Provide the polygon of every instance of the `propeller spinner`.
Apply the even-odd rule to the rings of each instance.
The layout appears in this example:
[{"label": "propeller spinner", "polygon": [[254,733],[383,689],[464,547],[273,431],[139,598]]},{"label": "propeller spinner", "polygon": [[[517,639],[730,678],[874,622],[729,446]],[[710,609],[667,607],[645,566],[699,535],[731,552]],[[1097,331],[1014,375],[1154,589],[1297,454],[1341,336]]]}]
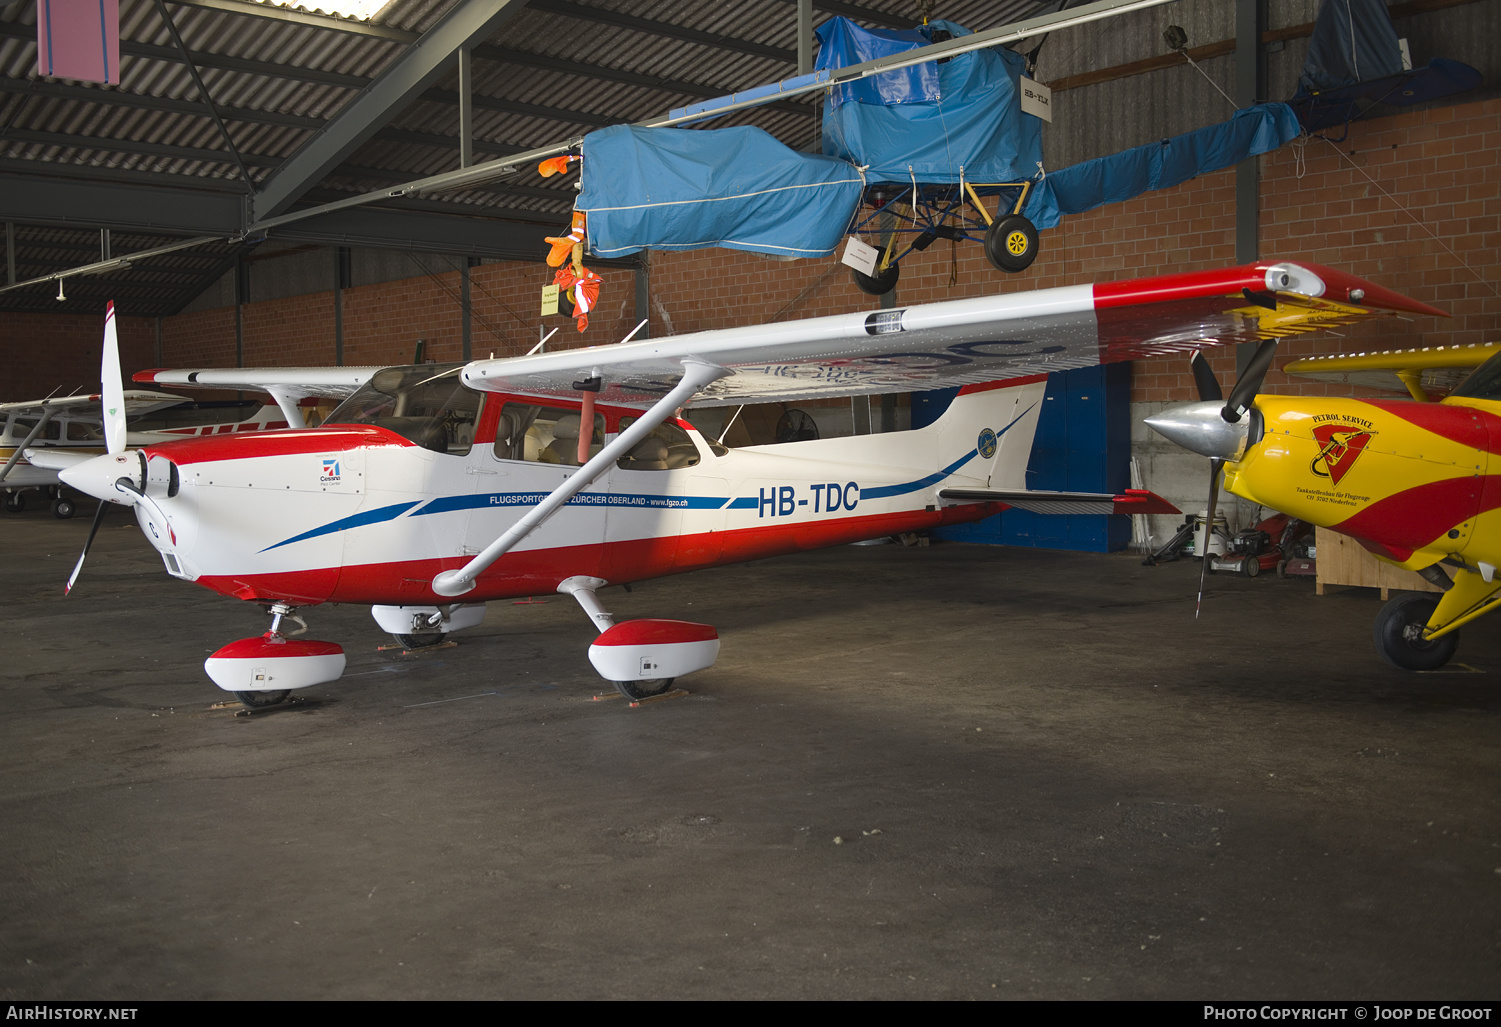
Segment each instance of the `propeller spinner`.
[{"label": "propeller spinner", "polygon": [[1197,350],[1189,358],[1201,402],[1167,409],[1145,421],[1148,426],[1179,446],[1209,458],[1211,467],[1204,549],[1195,618],[1199,617],[1209,565],[1208,538],[1214,524],[1221,472],[1226,461],[1240,458],[1250,438],[1255,418],[1246,418],[1275,356],[1276,339],[1262,342],[1233,387],[1228,400],[1224,400],[1220,385],[1202,352]]}]

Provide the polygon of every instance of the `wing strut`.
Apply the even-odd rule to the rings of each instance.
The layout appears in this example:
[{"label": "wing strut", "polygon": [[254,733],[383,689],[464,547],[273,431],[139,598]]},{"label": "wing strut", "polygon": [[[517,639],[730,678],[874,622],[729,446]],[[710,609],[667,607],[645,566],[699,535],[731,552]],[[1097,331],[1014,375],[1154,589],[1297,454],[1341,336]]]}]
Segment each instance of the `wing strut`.
[{"label": "wing strut", "polygon": [[734,372],[719,366],[690,358],[682,360],[684,375],[677,385],[645,413],[510,528],[461,569],[442,572],[433,579],[432,588],[438,595],[457,596],[472,590],[476,578],[496,560],[518,543],[585,487],[708,384]]},{"label": "wing strut", "polygon": [[25,449],[30,446],[51,418],[55,408],[44,406],[41,416],[36,424],[30,431],[23,442],[17,446],[9,459],[0,471],[0,481],[4,480],[21,457]]},{"label": "wing strut", "polygon": [[306,427],[307,421],[300,408],[298,397],[285,389],[274,387],[267,387],[266,391],[276,403],[282,414],[287,420],[289,428],[298,429]]}]

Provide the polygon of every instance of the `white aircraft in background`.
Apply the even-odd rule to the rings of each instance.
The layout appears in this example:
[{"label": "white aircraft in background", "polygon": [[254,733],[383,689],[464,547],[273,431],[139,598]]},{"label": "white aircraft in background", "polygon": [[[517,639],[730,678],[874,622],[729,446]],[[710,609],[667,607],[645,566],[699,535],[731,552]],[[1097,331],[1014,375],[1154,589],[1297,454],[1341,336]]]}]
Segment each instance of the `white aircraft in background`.
[{"label": "white aircraft in background", "polygon": [[[4,509],[15,514],[25,509],[27,490],[43,490],[52,493],[51,509],[55,516],[65,519],[74,515],[75,502],[60,493],[57,470],[30,462],[24,455],[26,448],[59,448],[90,454],[104,454],[104,416],[99,393],[0,404],[0,491],[5,492]],[[125,445],[137,447],[189,437],[302,427],[305,423],[303,414],[294,402],[262,407],[242,421],[186,425],[152,430],[127,430]],[[164,392],[131,390],[122,392],[123,414],[128,422],[154,412],[191,403],[185,397]],[[106,311],[106,337],[115,332],[113,304]]]},{"label": "white aircraft in background", "polygon": [[[607,585],[981,519],[1010,506],[1056,513],[1177,512],[1147,491],[1122,495],[1030,492],[1024,479],[1048,371],[1305,332],[1394,312],[1443,313],[1358,278],[1311,264],[1267,263],[1216,271],[976,298],[457,365],[310,369],[284,368],[142,372],[137,381],[302,394],[348,395],[318,428],[190,439],[129,450],[116,432],[104,457],[58,461],[66,484],[111,503],[129,506],[171,575],[271,609],[270,630],[221,648],[204,665],[213,681],[251,707],[279,702],[292,690],[337,679],[346,660],[338,644],[292,638],[281,629],[297,608],[328,602],[368,603],[379,626],[416,645],[481,622],[487,600],[558,592],[574,596],[599,632],[588,653],[599,673],[632,699],[660,694],[676,677],[712,666],[720,643],[713,626],[653,618],[615,623],[596,594]],[[961,385],[958,396],[937,423],[911,431],[728,449],[679,418],[682,407],[926,390]]]}]

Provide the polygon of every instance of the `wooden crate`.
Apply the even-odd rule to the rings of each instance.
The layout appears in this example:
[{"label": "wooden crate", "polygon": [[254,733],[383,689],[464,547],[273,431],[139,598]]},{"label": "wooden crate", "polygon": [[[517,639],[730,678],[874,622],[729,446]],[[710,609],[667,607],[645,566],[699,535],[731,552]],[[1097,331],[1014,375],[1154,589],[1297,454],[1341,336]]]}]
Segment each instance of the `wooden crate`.
[{"label": "wooden crate", "polygon": [[1374,587],[1380,589],[1382,600],[1388,600],[1391,590],[1441,591],[1413,571],[1404,570],[1378,560],[1352,538],[1322,527],[1316,527],[1315,543],[1317,548],[1316,567],[1316,593],[1323,596],[1326,585]]}]

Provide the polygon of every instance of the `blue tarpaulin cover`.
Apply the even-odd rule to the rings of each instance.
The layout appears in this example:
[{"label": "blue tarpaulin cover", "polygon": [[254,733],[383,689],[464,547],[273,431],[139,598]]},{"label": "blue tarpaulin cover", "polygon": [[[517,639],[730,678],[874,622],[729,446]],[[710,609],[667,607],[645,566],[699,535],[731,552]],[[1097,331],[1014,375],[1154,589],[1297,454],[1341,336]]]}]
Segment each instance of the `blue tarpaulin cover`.
[{"label": "blue tarpaulin cover", "polygon": [[1324,2],[1318,12],[1304,67],[1299,80],[1299,95],[1337,88],[1359,82],[1397,74],[1403,70],[1399,40],[1391,21],[1385,0],[1339,0],[1335,3]]},{"label": "blue tarpaulin cover", "polygon": [[1435,57],[1426,67],[1405,70],[1401,47],[1384,0],[1325,0],[1319,10],[1297,92],[1290,102],[1303,125],[1310,132],[1343,124],[1360,117],[1376,103],[1401,106],[1424,102],[1479,86],[1483,80],[1479,71],[1463,63]]},{"label": "blue tarpaulin cover", "polygon": [[859,172],[844,160],[791,150],[763,130],[749,126],[710,130],[692,130],[619,125],[588,133],[583,140],[582,189],[575,207],[588,213],[587,227],[590,252],[612,258],[645,249],[680,250],[720,247],[799,257],[823,257],[835,251],[858,208],[864,184]]},{"label": "blue tarpaulin cover", "polygon": [[1230,121],[1051,172],[1032,190],[1022,211],[1040,229],[1056,227],[1061,215],[1080,213],[1108,203],[1124,201],[1147,191],[1171,187],[1201,174],[1229,167],[1253,155],[1274,150],[1299,135],[1302,129],[1292,109],[1284,103],[1269,103],[1238,110]]},{"label": "blue tarpaulin cover", "polygon": [[[855,84],[837,86],[825,105],[823,152],[866,168],[867,180],[951,184],[963,178],[970,183],[1020,182],[1036,176],[1042,157],[1040,119],[1019,109],[1019,82],[1026,63],[1022,57],[1004,48],[991,48],[868,77]],[[845,67],[929,44],[932,31],[944,30],[956,37],[972,34],[953,22],[934,21],[920,29],[901,31],[866,31],[843,18],[832,18],[817,29],[820,45],[816,69]]]}]

